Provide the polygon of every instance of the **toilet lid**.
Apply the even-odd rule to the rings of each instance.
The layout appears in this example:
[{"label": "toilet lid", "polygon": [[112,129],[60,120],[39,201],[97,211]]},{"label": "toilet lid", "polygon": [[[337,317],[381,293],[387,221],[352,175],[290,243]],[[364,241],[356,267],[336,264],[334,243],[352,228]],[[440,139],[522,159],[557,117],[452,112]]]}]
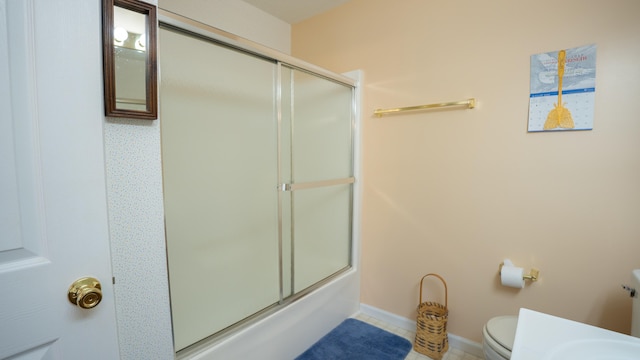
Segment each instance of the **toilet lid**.
[{"label": "toilet lid", "polygon": [[491,319],[487,322],[486,327],[488,333],[491,337],[493,339],[502,346],[510,351],[512,350],[516,331],[518,316],[499,316]]}]

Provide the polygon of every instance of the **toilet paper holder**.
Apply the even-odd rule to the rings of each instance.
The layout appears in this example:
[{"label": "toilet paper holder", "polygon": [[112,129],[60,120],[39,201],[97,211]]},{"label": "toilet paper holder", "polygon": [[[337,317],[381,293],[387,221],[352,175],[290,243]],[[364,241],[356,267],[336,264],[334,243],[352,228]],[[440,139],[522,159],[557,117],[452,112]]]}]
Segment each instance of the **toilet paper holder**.
[{"label": "toilet paper holder", "polygon": [[[523,275],[523,280],[537,281],[539,276],[540,271],[538,269],[534,268],[532,268],[529,274],[527,274]],[[502,270],[503,265],[504,267],[504,262],[502,262],[499,266],[499,274],[501,274]]]}]

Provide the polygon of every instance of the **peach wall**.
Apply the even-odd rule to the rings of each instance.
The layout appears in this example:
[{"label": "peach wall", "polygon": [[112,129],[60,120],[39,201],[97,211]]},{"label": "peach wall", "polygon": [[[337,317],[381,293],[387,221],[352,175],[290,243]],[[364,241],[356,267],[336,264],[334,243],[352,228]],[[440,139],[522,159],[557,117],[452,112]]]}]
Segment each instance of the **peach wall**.
[{"label": "peach wall", "polygon": [[[450,332],[480,342],[482,325],[494,315],[516,314],[521,306],[622,332],[629,333],[631,302],[619,285],[629,280],[632,268],[640,268],[640,122],[636,106],[640,98],[640,4],[637,0],[587,1],[576,0],[531,2],[500,0],[482,2],[458,0],[353,0],[339,8],[292,26],[292,55],[339,73],[355,69],[364,70],[363,145],[362,303],[414,320],[420,276],[432,271],[443,275],[449,284]],[[527,133],[530,55],[594,43],[598,45],[594,131]],[[397,107],[463,99],[475,96],[479,102],[477,109],[424,112],[376,118],[371,115],[375,108]],[[539,267],[542,279],[520,291],[498,285],[498,265],[506,256],[522,267]],[[429,283],[427,295],[437,300],[437,282]]]}]

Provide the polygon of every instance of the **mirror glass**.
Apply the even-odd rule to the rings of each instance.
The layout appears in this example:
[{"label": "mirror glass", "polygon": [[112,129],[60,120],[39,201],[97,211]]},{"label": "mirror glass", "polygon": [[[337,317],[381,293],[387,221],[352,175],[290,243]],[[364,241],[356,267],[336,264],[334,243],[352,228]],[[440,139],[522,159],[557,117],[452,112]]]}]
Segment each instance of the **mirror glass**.
[{"label": "mirror glass", "polygon": [[105,94],[105,111],[107,116],[146,119],[152,120],[157,118],[157,81],[156,38],[156,6],[137,0],[104,0],[103,19]]},{"label": "mirror glass", "polygon": [[116,6],[114,10],[114,44],[115,76],[116,108],[121,109],[143,111],[147,111],[146,86],[146,60],[147,56],[146,47],[147,40],[146,31],[147,25],[146,16],[136,12]]}]

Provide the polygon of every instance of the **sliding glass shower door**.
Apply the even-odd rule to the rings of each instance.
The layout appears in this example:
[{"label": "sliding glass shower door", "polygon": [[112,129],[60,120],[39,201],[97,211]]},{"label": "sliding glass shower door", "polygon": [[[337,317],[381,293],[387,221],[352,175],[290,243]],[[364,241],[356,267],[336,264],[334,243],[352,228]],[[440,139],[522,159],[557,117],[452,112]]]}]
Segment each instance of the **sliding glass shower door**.
[{"label": "sliding glass shower door", "polygon": [[162,44],[161,59],[162,72],[161,107],[162,153],[166,228],[173,323],[176,349],[181,349],[223,329],[248,316],[279,301],[279,274],[277,194],[274,190],[277,179],[277,126],[274,113],[274,63],[171,31],[162,30],[160,40]]},{"label": "sliding glass shower door", "polygon": [[174,336],[177,351],[245,321],[266,310],[281,307],[310,290],[320,282],[350,266],[351,251],[353,160],[352,130],[353,112],[352,87],[279,62],[273,59],[233,48],[206,38],[165,27],[160,30],[161,101],[160,115],[168,261]]},{"label": "sliding glass shower door", "polygon": [[351,227],[353,167],[352,150],[352,88],[328,80],[298,69],[283,66],[281,72],[282,98],[287,100],[282,107],[283,133],[281,144],[284,182],[293,184],[292,191],[283,195],[285,202],[283,207],[290,211],[290,219],[295,225],[286,238],[291,247],[291,285],[291,292],[295,294],[342,269],[349,264],[351,243],[344,239],[350,239]]}]

